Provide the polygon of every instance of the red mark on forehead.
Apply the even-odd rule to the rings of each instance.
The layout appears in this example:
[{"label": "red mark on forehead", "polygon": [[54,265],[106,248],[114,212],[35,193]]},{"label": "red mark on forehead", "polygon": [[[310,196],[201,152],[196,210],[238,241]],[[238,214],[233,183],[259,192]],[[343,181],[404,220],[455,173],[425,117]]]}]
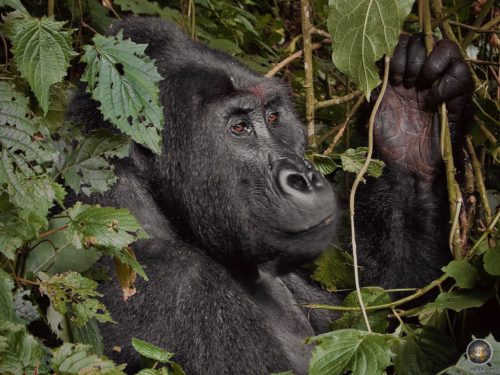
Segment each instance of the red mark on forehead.
[{"label": "red mark on forehead", "polygon": [[254,86],[249,88],[248,91],[262,101],[265,99],[265,90],[262,84],[258,84]]}]

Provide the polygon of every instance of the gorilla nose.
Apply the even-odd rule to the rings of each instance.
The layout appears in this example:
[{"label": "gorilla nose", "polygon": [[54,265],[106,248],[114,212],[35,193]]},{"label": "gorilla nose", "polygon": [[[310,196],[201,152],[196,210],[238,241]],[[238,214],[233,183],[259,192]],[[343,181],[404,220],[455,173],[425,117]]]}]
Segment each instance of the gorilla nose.
[{"label": "gorilla nose", "polygon": [[278,185],[282,192],[298,206],[305,209],[317,209],[323,205],[326,199],[331,198],[332,190],[330,184],[324,178],[313,166],[310,162],[306,160],[294,162],[287,160],[282,160],[276,167],[276,176]]},{"label": "gorilla nose", "polygon": [[309,162],[305,161],[306,169],[302,171],[292,165],[279,169],[278,174],[278,183],[283,192],[291,196],[298,196],[304,194],[308,194],[316,190],[324,188],[326,182],[321,174],[315,170]]}]

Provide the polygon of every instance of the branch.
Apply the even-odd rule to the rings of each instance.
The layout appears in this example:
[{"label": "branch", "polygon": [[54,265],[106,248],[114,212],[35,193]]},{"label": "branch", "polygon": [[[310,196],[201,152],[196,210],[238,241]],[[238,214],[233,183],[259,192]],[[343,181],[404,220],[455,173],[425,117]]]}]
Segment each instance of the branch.
[{"label": "branch", "polygon": [[[344,122],[341,126],[337,133],[335,137],[329,146],[324,152],[323,155],[330,155],[334,148],[338,143],[340,139],[343,135],[351,119],[365,100],[365,95],[359,97],[357,101],[351,109],[349,113],[348,113]],[[322,138],[319,144],[324,140],[328,138],[332,134],[328,134],[331,132],[327,132]]]},{"label": "branch", "polygon": [[500,34],[500,30],[491,30],[499,21],[500,23],[500,16],[498,16],[486,24],[482,27],[476,27],[461,23],[452,21],[447,21],[452,25],[457,26],[465,29],[472,30],[478,33],[493,33]]},{"label": "branch", "polygon": [[331,99],[323,101],[316,101],[315,106],[316,109],[324,108],[330,106],[342,104],[346,102],[350,101],[358,97],[363,95],[363,91],[362,90],[358,90],[351,93],[341,97],[335,97]]},{"label": "branch", "polygon": [[485,213],[486,225],[490,224],[492,220],[492,211],[489,203],[482,173],[481,166],[471,140],[471,138],[468,134],[466,137],[466,144],[467,150],[471,159],[471,162],[474,173],[475,180],[475,184],[478,192],[480,196],[481,202]]},{"label": "branch", "polygon": [[[494,0],[488,0],[482,7],[480,12],[477,17],[472,26],[475,27],[481,27],[482,22],[483,22],[490,10],[493,4]],[[466,49],[469,45],[475,38],[477,35],[477,33],[471,29],[463,39],[461,44],[462,48]],[[485,28],[489,28],[488,24],[496,20],[494,19],[493,20],[484,25]],[[500,20],[500,15],[494,18],[497,18]]]},{"label": "branch", "polygon": [[306,103],[306,123],[308,139],[308,144],[315,148],[314,127],[314,114],[315,109],[314,105],[315,103],[313,79],[313,60],[312,55],[311,32],[313,28],[311,21],[311,10],[309,0],[301,0],[301,9],[302,29],[304,48],[304,70],[305,74],[304,83]]},{"label": "branch", "polygon": [[[266,73],[265,77],[269,78],[274,76],[282,69],[297,59],[301,58],[303,56],[304,50],[299,50],[286,58],[274,66],[271,70]],[[324,39],[323,41],[316,43],[315,43],[311,45],[311,49],[314,50],[321,48],[323,45],[331,43],[331,39]]]}]

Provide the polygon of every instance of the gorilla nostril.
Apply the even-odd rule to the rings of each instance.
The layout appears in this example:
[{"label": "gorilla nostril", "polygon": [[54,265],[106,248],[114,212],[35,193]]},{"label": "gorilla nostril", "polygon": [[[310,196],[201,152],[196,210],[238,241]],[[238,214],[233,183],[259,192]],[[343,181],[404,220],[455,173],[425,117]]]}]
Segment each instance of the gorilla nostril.
[{"label": "gorilla nostril", "polygon": [[314,171],[310,172],[309,177],[309,178],[313,187],[317,188],[321,188],[324,186],[324,182],[323,178],[318,172]]},{"label": "gorilla nostril", "polygon": [[294,173],[289,175],[286,180],[287,185],[292,188],[296,190],[303,191],[311,189],[311,185],[307,178],[303,175]]}]

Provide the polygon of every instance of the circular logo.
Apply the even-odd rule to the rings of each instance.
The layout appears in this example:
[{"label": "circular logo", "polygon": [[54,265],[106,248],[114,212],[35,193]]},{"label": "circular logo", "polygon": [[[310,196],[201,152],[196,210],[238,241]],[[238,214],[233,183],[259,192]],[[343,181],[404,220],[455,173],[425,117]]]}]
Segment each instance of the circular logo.
[{"label": "circular logo", "polygon": [[490,344],[486,341],[482,339],[476,339],[471,341],[467,347],[466,351],[468,360],[474,364],[483,365],[488,363],[492,357],[493,352]]}]

